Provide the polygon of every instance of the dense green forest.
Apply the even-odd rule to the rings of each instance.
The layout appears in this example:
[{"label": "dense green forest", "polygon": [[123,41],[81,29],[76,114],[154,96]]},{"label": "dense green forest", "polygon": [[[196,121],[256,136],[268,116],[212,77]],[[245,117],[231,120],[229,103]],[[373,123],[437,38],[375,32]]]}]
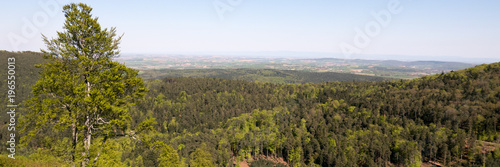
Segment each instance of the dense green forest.
[{"label": "dense green forest", "polygon": [[380,166],[391,165],[418,166],[423,162],[439,163],[443,165],[483,165],[494,166],[498,161],[500,150],[494,150],[499,140],[498,127],[500,107],[500,62],[449,73],[425,77],[409,81],[363,82],[334,82],[314,84],[287,85],[218,79],[168,78],[161,80],[152,80],[148,84],[151,91],[145,98],[144,103],[139,104],[132,110],[134,117],[142,115],[143,119],[150,117],[157,119],[156,131],[168,135],[158,135],[158,139],[166,142],[178,151],[179,156],[184,157],[189,161],[192,153],[201,148],[212,154],[211,163],[223,166],[233,163],[234,159],[250,161],[263,157],[271,158],[278,157],[293,166],[305,165],[338,166]]},{"label": "dense green forest", "polygon": [[[0,72],[0,91],[2,94],[0,97],[0,110],[2,114],[0,114],[0,141],[3,141],[0,145],[1,153],[6,154],[8,145],[6,142],[9,138],[8,124],[10,123],[10,117],[7,113],[9,109],[6,107],[8,103],[8,93],[7,95],[8,87],[7,83],[8,58],[15,58],[15,82],[15,103],[22,107],[22,103],[31,97],[32,87],[36,82],[38,80],[39,76],[40,69],[33,66],[47,61],[43,59],[41,52],[11,52],[0,50]],[[16,122],[20,122],[18,120],[20,115],[26,113],[25,111],[19,111],[16,116],[17,120]],[[15,139],[19,144],[19,133],[17,130]],[[20,127],[17,124],[16,127]]]},{"label": "dense green forest", "polygon": [[[18,82],[16,84],[16,90],[19,96],[18,95],[16,99],[20,102],[26,100],[32,89],[31,87],[37,81],[39,76],[40,68],[37,68],[33,65],[40,64],[46,62],[41,53],[37,52],[32,52],[28,51],[24,52],[11,52],[0,50],[0,61],[2,62],[0,65],[0,82],[0,92],[7,92],[7,69],[8,71],[7,62],[7,58],[14,57],[16,61],[16,69],[15,69]],[[6,104],[6,96],[0,96],[0,102],[4,107]]]},{"label": "dense green forest", "polygon": [[139,75],[144,79],[161,79],[167,77],[193,77],[216,78],[238,80],[255,81],[287,84],[291,83],[295,84],[304,83],[315,83],[335,81],[378,81],[389,80],[390,78],[351,74],[347,73],[327,72],[314,72],[291,70],[261,69],[186,69],[182,70],[168,69],[163,69],[159,70],[145,70]]},{"label": "dense green forest", "polygon": [[[500,166],[500,138],[499,133],[500,103],[500,62],[462,70],[409,80],[387,81],[360,81],[284,84],[213,78],[165,78],[145,81],[149,90],[144,97],[128,109],[130,116],[130,126],[111,139],[98,138],[94,143],[103,147],[101,158],[93,165],[102,166],[236,166],[248,164],[254,166],[417,166],[422,164],[452,166]],[[56,131],[48,129],[37,134],[34,140],[20,147],[16,161],[1,155],[0,165],[17,164],[23,166],[52,163],[71,164],[69,147],[71,136],[68,130]],[[21,91],[37,80],[35,68],[27,65],[42,62],[39,54],[30,52],[19,53],[1,52],[3,58],[17,54],[26,55],[23,66],[18,71]],[[6,114],[2,114],[0,125],[4,142]],[[27,99],[28,93],[22,93],[18,99]],[[2,146],[2,153],[6,153],[5,142]]]}]

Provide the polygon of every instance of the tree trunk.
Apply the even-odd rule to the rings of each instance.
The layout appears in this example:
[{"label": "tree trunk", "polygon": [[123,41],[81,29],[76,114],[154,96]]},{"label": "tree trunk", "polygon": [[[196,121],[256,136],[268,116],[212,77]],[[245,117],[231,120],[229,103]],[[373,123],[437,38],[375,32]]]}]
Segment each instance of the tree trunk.
[{"label": "tree trunk", "polygon": [[443,165],[446,166],[446,153],[449,151],[445,150],[444,153],[444,161]]},{"label": "tree trunk", "polygon": [[78,128],[76,127],[76,123],[74,123],[76,122],[72,123],[72,145],[71,156],[71,160],[72,160],[74,164],[76,160],[76,159],[75,155],[77,142],[78,138]]},{"label": "tree trunk", "polygon": [[85,167],[86,163],[90,162],[89,161],[90,152],[91,138],[91,134],[90,117],[91,116],[87,115],[85,125],[86,129],[84,131],[84,152],[82,154],[84,159],[83,159],[82,163],[82,167]]},{"label": "tree trunk", "polygon": [[[72,140],[71,157],[71,161],[74,163],[75,163],[76,159],[75,155],[77,142],[78,140],[78,129],[76,123],[76,121],[75,121],[71,124],[72,134]],[[65,106],[69,113],[70,118],[74,118],[72,116],[72,111],[68,105],[65,105]],[[76,166],[76,164],[72,164],[74,165],[72,166]]]},{"label": "tree trunk", "polygon": [[[87,110],[86,116],[86,120],[84,126],[83,142],[84,150],[82,153],[83,160],[81,164],[82,167],[84,167],[87,165],[85,164],[89,162],[90,151],[91,137],[91,132],[90,119],[91,119],[89,110],[88,112]],[[88,80],[89,74],[85,74],[85,81],[87,85],[86,96],[89,97],[90,95],[91,85],[89,81]]]}]

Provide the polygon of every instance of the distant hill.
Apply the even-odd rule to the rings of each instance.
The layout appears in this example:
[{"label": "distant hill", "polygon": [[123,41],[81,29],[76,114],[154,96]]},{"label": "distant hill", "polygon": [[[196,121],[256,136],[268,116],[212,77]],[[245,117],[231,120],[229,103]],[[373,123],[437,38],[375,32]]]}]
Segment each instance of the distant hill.
[{"label": "distant hill", "polygon": [[265,69],[288,70],[315,72],[333,72],[385,77],[389,78],[408,79],[418,78],[423,76],[450,72],[475,66],[475,64],[462,63],[456,62],[434,61],[407,61],[385,60],[351,59],[325,58],[312,58],[308,59],[290,58],[254,57],[235,57],[208,55],[204,56],[188,55],[128,55],[119,57],[115,60],[124,63],[131,68],[142,70],[169,69],[198,69],[202,70],[211,69]]},{"label": "distant hill", "polygon": [[377,81],[390,80],[387,78],[346,73],[328,72],[313,72],[289,70],[261,69],[188,69],[182,70],[165,69],[161,70],[145,70],[139,75],[145,79],[156,79],[168,77],[198,77],[215,78],[239,80],[254,81],[277,83],[290,83],[294,84],[305,83],[314,83],[340,81]]},{"label": "distant hill", "polygon": [[[7,88],[6,83],[8,66],[7,59],[13,57],[15,58],[16,74],[15,72],[16,90],[16,97],[17,103],[25,100],[32,90],[31,86],[38,80],[41,69],[35,67],[35,64],[40,64],[46,61],[43,57],[41,53],[37,52],[28,52],[30,51],[22,52],[11,52],[0,50],[0,67],[0,92],[6,92]],[[5,96],[1,95],[0,98],[0,104],[5,104],[6,100],[4,100]]]},{"label": "distant hill", "polygon": [[[346,60],[350,62],[348,63],[353,63],[361,65],[374,65],[383,66],[404,67],[408,67],[418,69],[423,69],[427,68],[431,69],[444,71],[455,70],[459,70],[472,67],[475,65],[473,64],[459,62],[455,62],[449,61],[451,62],[439,61],[409,61],[387,60],[377,60],[357,59],[353,59],[351,60]],[[316,60],[325,62],[329,62],[346,61],[345,59],[327,58],[322,58],[320,59],[304,59],[307,60]]]}]

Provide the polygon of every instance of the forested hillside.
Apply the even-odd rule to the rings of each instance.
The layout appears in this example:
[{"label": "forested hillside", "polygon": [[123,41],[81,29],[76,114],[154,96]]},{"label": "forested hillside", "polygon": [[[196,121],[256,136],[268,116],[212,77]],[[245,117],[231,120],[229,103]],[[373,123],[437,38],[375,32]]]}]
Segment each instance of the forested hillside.
[{"label": "forested hillside", "polygon": [[[196,158],[193,154],[201,150],[211,155],[206,157],[211,163],[223,166],[244,160],[262,163],[258,159],[282,159],[288,164],[294,166],[316,164],[322,166],[383,166],[390,165],[419,166],[422,162],[453,166],[469,165],[474,166],[498,166],[500,155],[498,126],[500,115],[500,62],[463,70],[406,81],[366,82],[334,82],[314,84],[287,85],[216,79],[194,78],[170,78],[149,81],[150,91],[143,103],[138,104],[132,111],[135,121],[151,117],[158,121],[155,129],[165,135],[158,135],[156,139],[164,141],[178,151],[179,156],[186,158],[186,164]],[[136,157],[133,153],[121,158]],[[148,155],[146,150],[141,157],[156,156]],[[153,160],[143,159],[145,163]]]},{"label": "forested hillside", "polygon": [[[487,65],[480,65],[472,68],[410,80],[386,81],[359,81],[294,84],[280,84],[212,78],[167,78],[145,81],[149,90],[144,97],[128,110],[130,122],[129,130],[117,129],[118,135],[111,139],[97,138],[95,150],[103,146],[100,159],[94,164],[102,166],[235,166],[247,163],[252,166],[418,166],[422,164],[452,166],[500,166],[500,138],[499,134],[500,102],[500,62]],[[54,131],[48,128],[36,134],[35,139],[19,149],[19,160],[14,163],[21,164],[70,163],[70,147],[71,132],[67,130]],[[20,84],[33,84],[38,73],[24,64],[18,71]],[[18,63],[43,60],[26,57]],[[14,162],[0,157],[0,166]]]},{"label": "forested hillside", "polygon": [[[2,93],[0,96],[0,110],[2,114],[0,114],[0,141],[7,141],[9,137],[8,125],[10,117],[7,113],[8,112],[7,103],[7,89],[8,91],[7,82],[8,58],[15,58],[15,100],[16,100],[14,104],[23,105],[22,102],[28,99],[31,95],[32,85],[35,84],[39,77],[39,73],[40,69],[35,67],[34,64],[39,64],[45,62],[41,53],[37,52],[11,52],[0,50],[0,92]],[[7,149],[7,145],[5,142],[0,145],[1,153],[5,153]],[[16,135],[16,141],[19,141],[19,137]],[[20,114],[16,115],[19,116]]]},{"label": "forested hillside", "polygon": [[286,84],[291,83],[295,84],[306,83],[316,83],[334,81],[378,81],[389,80],[392,78],[387,78],[346,73],[330,72],[314,72],[291,70],[261,69],[186,69],[182,70],[166,69],[159,70],[145,70],[139,75],[145,79],[159,79],[167,77],[195,77],[216,78],[238,80],[254,81],[276,83],[284,83]]},{"label": "forested hillside", "polygon": [[[11,52],[0,50],[0,59],[2,63],[0,65],[0,92],[7,92],[7,66],[7,58],[14,57],[16,61],[16,80],[20,82],[16,82],[16,90],[19,95],[17,99],[20,102],[27,99],[27,95],[31,93],[31,86],[38,80],[39,74],[40,69],[35,67],[35,64],[39,64],[45,62],[46,62],[41,53],[37,52],[28,52],[30,51],[22,52]],[[2,105],[6,104],[6,100],[4,100],[5,96],[0,96],[1,103]]]}]

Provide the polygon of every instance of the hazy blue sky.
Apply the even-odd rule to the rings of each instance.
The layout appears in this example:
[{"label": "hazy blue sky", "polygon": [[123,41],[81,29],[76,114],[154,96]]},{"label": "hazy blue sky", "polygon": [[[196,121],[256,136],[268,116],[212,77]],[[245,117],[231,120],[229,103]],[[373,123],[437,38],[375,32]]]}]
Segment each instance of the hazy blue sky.
[{"label": "hazy blue sky", "polygon": [[[319,52],[345,55],[352,58],[359,54],[368,55],[436,56],[459,57],[500,59],[500,1],[492,0],[459,1],[445,0],[401,0],[397,1],[385,0],[331,1],[307,0],[188,0],[142,1],[127,1],[109,0],[107,1],[86,1],[87,4],[94,8],[93,15],[99,17],[99,21],[103,27],[117,27],[118,33],[124,33],[121,46],[122,53],[194,53],[278,51]],[[56,2],[52,0],[42,0],[38,1],[3,1],[0,7],[1,22],[0,31],[0,50],[32,50],[37,51],[44,46],[41,40],[41,33],[53,38],[56,31],[61,31],[64,19],[62,12],[62,5],[73,1],[58,1],[57,12],[54,16],[45,10],[41,3]],[[384,27],[371,13],[389,12],[391,18]],[[372,33],[368,37],[369,43],[360,39],[360,33],[356,31],[357,27],[363,33]],[[399,2],[398,10],[391,13],[387,6]],[[228,9],[220,17],[214,5],[215,1],[220,10]],[[27,27],[33,23],[37,33],[30,33]],[[354,51],[353,54],[343,54],[342,48]],[[387,16],[381,18],[387,21]],[[34,16],[38,21],[33,22]],[[238,4],[231,3],[242,1]]]}]

